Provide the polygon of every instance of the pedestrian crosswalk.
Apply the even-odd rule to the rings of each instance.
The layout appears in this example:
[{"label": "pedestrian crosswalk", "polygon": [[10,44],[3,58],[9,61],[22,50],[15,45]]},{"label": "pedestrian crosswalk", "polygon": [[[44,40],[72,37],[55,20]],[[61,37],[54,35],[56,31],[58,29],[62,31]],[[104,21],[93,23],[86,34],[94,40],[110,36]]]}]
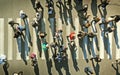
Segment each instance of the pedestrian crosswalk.
[{"label": "pedestrian crosswalk", "polygon": [[[24,52],[24,50],[28,50],[30,48],[30,52],[34,52],[37,56],[38,59],[39,57],[39,52],[37,44],[38,39],[37,35],[38,37],[37,30],[37,26],[36,28],[32,28],[26,29],[27,31],[23,33],[25,34],[28,34],[29,32],[30,31],[33,45],[30,47],[29,40],[25,41],[26,39],[23,39],[23,37],[16,38],[18,39],[13,38],[14,34],[12,27],[7,23],[7,25],[5,25],[6,23],[4,22],[8,22],[14,19],[10,18],[6,19],[3,18],[0,18],[0,54],[4,54],[6,55],[8,60],[22,60],[22,52]],[[63,26],[61,19],[59,17],[58,19],[50,19],[50,28],[47,24],[47,19],[45,18],[43,18],[42,23],[44,26],[42,30],[42,31],[46,31],[47,35],[47,38],[46,38],[49,44],[52,42],[53,42],[53,38],[52,33],[53,33],[56,31],[52,29],[63,29],[63,33],[64,32],[66,33],[62,35],[65,36],[63,39],[65,40],[64,43],[64,45],[68,47],[68,41],[65,37],[67,36],[73,31],[76,33],[75,37],[76,35],[75,43],[77,47],[76,56],[75,60],[76,59],[81,59],[79,58],[86,59],[90,59],[91,57],[95,57],[96,53],[97,53],[96,46],[96,37],[92,39],[92,42],[91,47],[92,45],[91,51],[92,49],[91,54],[89,54],[87,44],[88,44],[88,40],[87,35],[83,40],[83,51],[79,44],[79,40],[77,38],[77,34],[80,30],[79,18],[75,18],[74,21],[75,30],[73,30],[71,28],[70,18],[67,19],[67,21],[68,25],[65,26]],[[107,40],[104,40],[104,31],[100,31],[98,28],[99,32],[98,30],[99,36],[98,34],[99,44],[99,49],[100,49],[98,53],[99,53],[101,59],[103,59],[105,58],[105,54],[107,54],[107,59],[112,59],[113,57],[113,50],[116,51],[115,54],[115,59],[119,59],[120,57],[120,36],[119,38],[120,32],[120,27],[118,26],[120,23],[120,22],[116,23],[117,28],[115,32],[116,32],[116,34],[115,39],[117,40],[115,45],[113,43],[113,41],[112,41],[114,37],[113,36],[113,32],[109,34],[108,33],[107,48],[108,53],[105,53],[105,49],[104,42]],[[72,58],[71,55],[69,48],[68,48],[67,52],[68,56],[68,59],[70,59]],[[16,18],[15,21],[21,25],[22,20],[20,18]],[[41,59],[44,60],[45,60],[45,55],[42,51],[42,54]],[[49,57],[52,58],[52,53],[50,49],[49,52]],[[56,28],[53,27],[55,20],[56,20],[56,24],[57,24]],[[25,35],[25,38],[29,39],[29,37],[30,35]],[[104,29],[104,25],[100,25],[101,29]],[[29,55],[27,55],[26,56],[27,61],[29,59]],[[31,28],[30,23],[28,18],[28,24]],[[25,44],[21,43],[23,42],[27,42]],[[115,47],[115,49],[113,49],[113,46],[116,46]],[[6,37],[8,38],[6,39],[5,37]],[[65,27],[66,28],[62,28],[64,27]],[[33,30],[29,30],[30,29],[31,29]],[[7,49],[9,50],[4,50]],[[4,35],[8,35],[6,36]],[[29,52],[27,53],[29,54]],[[8,31],[5,31],[6,30]]]}]

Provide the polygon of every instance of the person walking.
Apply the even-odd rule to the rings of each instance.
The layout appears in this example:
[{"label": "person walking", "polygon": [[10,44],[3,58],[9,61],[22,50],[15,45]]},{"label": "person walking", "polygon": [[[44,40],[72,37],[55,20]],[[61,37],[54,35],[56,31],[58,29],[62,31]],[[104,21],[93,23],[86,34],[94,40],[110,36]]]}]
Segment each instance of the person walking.
[{"label": "person walking", "polygon": [[87,75],[95,74],[93,73],[93,69],[91,67],[87,66],[87,68],[86,66],[84,70]]},{"label": "person walking", "polygon": [[106,6],[109,5],[110,0],[100,0],[101,2],[102,3],[97,6],[99,7],[103,7],[101,8],[106,9]]},{"label": "person walking", "polygon": [[27,17],[26,13],[22,10],[20,10],[19,14],[21,19],[26,19]]},{"label": "person walking", "polygon": [[19,71],[21,72],[16,73],[18,72],[15,72],[11,75],[23,75],[23,71]]},{"label": "person walking", "polygon": [[40,9],[44,10],[43,9],[43,8],[39,0],[38,2],[37,0],[35,2],[35,11],[38,12],[39,12]]},{"label": "person walking", "polygon": [[86,36],[87,34],[87,33],[83,31],[79,31],[77,35],[77,36],[79,40]]}]

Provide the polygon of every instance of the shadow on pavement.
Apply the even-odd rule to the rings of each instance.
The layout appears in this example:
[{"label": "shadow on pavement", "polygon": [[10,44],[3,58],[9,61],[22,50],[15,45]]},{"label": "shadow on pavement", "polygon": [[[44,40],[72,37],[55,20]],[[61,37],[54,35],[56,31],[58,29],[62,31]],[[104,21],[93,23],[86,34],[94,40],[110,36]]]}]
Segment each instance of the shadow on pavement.
[{"label": "shadow on pavement", "polygon": [[30,35],[29,24],[27,17],[26,19],[23,19],[25,26],[26,30],[25,31],[25,35],[27,43],[28,43],[32,46],[31,33]]},{"label": "shadow on pavement", "polygon": [[120,75],[119,68],[119,64],[117,63],[114,64],[116,65],[112,64],[113,69],[116,71],[116,75]]},{"label": "shadow on pavement", "polygon": [[52,75],[51,71],[52,65],[52,61],[53,60],[49,59],[49,55],[48,52],[49,54],[48,50],[50,49],[46,50],[45,49],[44,54],[45,54],[46,62],[48,73],[50,75]]},{"label": "shadow on pavement", "polygon": [[91,9],[93,16],[97,16],[97,0],[92,0],[91,5]]},{"label": "shadow on pavement", "polygon": [[6,62],[5,63],[3,66],[3,68],[5,75],[9,75],[8,68],[9,68],[9,64],[10,63]]},{"label": "shadow on pavement", "polygon": [[35,1],[37,0],[31,0],[32,5],[35,10]]},{"label": "shadow on pavement", "polygon": [[119,41],[120,41],[117,34],[120,33],[116,30],[118,29],[116,25],[116,22],[115,25],[116,29],[114,31],[114,36],[115,42],[117,46],[118,50],[120,47]]},{"label": "shadow on pavement", "polygon": [[[67,4],[65,0],[64,0],[63,11],[64,20],[67,26],[70,22],[72,28],[75,30],[75,27],[73,23],[72,14],[72,8],[73,8],[71,4]],[[69,22],[69,23],[68,24],[68,22]]]},{"label": "shadow on pavement", "polygon": [[93,60],[92,58],[91,62],[92,60],[92,65],[95,72],[95,75],[99,75],[100,70],[100,66],[98,62],[96,62],[96,66]]},{"label": "shadow on pavement", "polygon": [[73,47],[70,43],[70,41],[68,37],[67,36],[68,43],[69,41],[68,45],[72,56],[73,66],[76,71],[79,71],[78,63],[76,57],[76,50],[78,50],[77,48],[75,51],[76,45],[73,45]]},{"label": "shadow on pavement", "polygon": [[40,75],[39,70],[38,64],[37,63],[35,67],[34,65],[34,69],[35,75]]},{"label": "shadow on pavement", "polygon": [[64,7],[62,6],[64,6],[62,2],[56,2],[56,6],[59,8],[59,12],[60,18],[62,22],[62,24],[64,24],[63,15],[63,11]]}]

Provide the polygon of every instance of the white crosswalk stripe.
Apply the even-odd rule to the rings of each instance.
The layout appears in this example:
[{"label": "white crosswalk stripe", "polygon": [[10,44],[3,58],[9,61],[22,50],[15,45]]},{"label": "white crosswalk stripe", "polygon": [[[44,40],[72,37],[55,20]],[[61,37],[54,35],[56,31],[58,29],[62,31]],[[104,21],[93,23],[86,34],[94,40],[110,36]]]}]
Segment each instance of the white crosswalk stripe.
[{"label": "white crosswalk stripe", "polygon": [[76,59],[79,59],[79,41],[77,37],[77,35],[80,30],[79,18],[75,18],[75,20],[74,24],[76,29],[75,32],[76,36],[75,34],[76,40],[75,38],[75,43],[77,47],[76,55]]},{"label": "white crosswalk stripe", "polygon": [[101,37],[99,39],[100,43],[99,41],[100,45],[99,43],[100,47],[100,52],[99,55],[100,53],[100,58],[103,59],[104,59],[104,49],[105,51],[104,42],[104,30],[103,32],[104,28],[104,24],[101,24],[100,27],[101,28],[99,37]]},{"label": "white crosswalk stripe", "polygon": [[[22,38],[20,37],[17,39],[13,38],[14,33],[11,26],[9,24],[7,28],[8,39],[7,37],[8,41],[7,54],[6,53],[8,60],[22,60],[21,55],[22,47],[21,43],[22,45]],[[76,29],[74,32],[76,33],[76,37],[75,42],[77,47],[76,56],[77,56],[76,59],[79,59],[79,55],[82,54],[83,58],[84,59],[88,59],[88,53],[87,44],[86,40],[87,42],[87,37],[84,38],[84,51],[86,52],[80,53],[79,51],[80,47],[79,46],[79,40],[77,38],[77,34],[79,30],[80,32],[79,18],[75,18],[74,24]],[[0,54],[5,54],[4,51],[4,43],[5,45],[4,39],[5,41],[4,37],[5,33],[4,28],[5,27],[4,18],[0,18],[0,37],[1,35],[0,40]],[[105,50],[104,43],[104,31],[100,31],[99,34],[100,32],[99,38],[100,52],[99,52],[101,60],[102,59],[104,59]],[[120,44],[120,38],[118,37],[120,34],[119,35],[120,28],[119,26],[120,22],[119,22],[115,25],[117,25],[117,30],[116,28],[117,34],[116,32],[117,36],[114,36],[119,38],[117,39],[118,45],[116,43],[116,53],[115,57],[116,59],[120,59],[120,46],[119,48]],[[32,36],[33,35],[32,37],[34,45],[33,43],[33,46],[32,50],[36,55],[37,53],[37,58],[39,58],[38,52],[40,51],[38,51],[37,42],[36,31],[33,27],[32,34],[33,32]],[[113,47],[112,43],[113,37],[112,38],[113,34],[114,33],[110,33],[108,34],[108,38],[109,42],[108,43],[109,47],[107,48],[108,54],[108,58],[106,59],[111,59],[113,54],[112,53],[112,47]],[[68,21],[68,25],[65,26],[65,30],[64,32],[66,33],[65,36],[69,35],[71,31],[71,27],[70,18],[68,18],[67,23]],[[53,42],[53,38],[51,29],[49,28],[50,29],[45,31],[49,34],[48,35],[49,39],[48,38],[49,44],[52,42]],[[92,41],[93,46],[93,50],[91,51],[94,51],[94,54],[92,54],[92,57],[95,57],[96,53],[96,43],[95,43],[96,41],[94,37]],[[57,21],[57,25],[58,25],[56,29],[63,29],[63,27],[62,22],[60,18],[58,18]],[[22,20],[20,18],[16,18],[16,22],[20,24],[21,24]],[[71,55],[70,50],[67,50],[68,58],[69,59],[71,59]],[[45,60],[45,55],[43,51],[42,54],[41,60]],[[67,47],[68,47],[68,42],[66,38],[64,42]],[[52,58],[52,53],[50,49],[49,52],[49,57]],[[100,26],[102,30],[104,29],[104,25],[102,25]],[[43,20],[46,26],[46,19],[44,18]],[[13,19],[11,18],[6,19],[9,20],[6,22],[8,22]],[[29,59],[29,56],[26,56],[27,60]],[[13,57],[16,56],[15,58]],[[15,43],[15,47],[14,45]],[[15,52],[14,50],[15,48]],[[52,20],[53,22],[53,19]]]},{"label": "white crosswalk stripe", "polygon": [[[13,54],[13,32],[12,28],[8,23],[8,38],[9,36],[8,41],[8,58],[6,59],[11,60],[12,60]],[[12,18],[8,18],[8,22],[12,20]]]},{"label": "white crosswalk stripe", "polygon": [[[70,18],[67,18],[67,21],[68,25],[66,25],[66,29],[65,33],[66,31],[66,36],[68,36],[70,34],[71,30],[70,31],[71,27],[70,29],[71,23],[70,22]],[[68,57],[69,60],[71,57],[69,47],[67,51]],[[66,41],[65,46],[68,47],[68,40],[66,38],[65,43]]]},{"label": "white crosswalk stripe", "polygon": [[116,23],[116,29],[117,27],[116,32],[117,35],[115,36],[116,38],[115,37],[116,41],[116,59],[120,59],[120,36],[119,38],[120,32],[119,34],[120,30],[120,26],[118,25],[120,25],[120,21]]},{"label": "white crosswalk stripe", "polygon": [[5,34],[4,28],[5,24],[4,26],[4,18],[0,18],[0,54],[4,54],[4,32]]}]

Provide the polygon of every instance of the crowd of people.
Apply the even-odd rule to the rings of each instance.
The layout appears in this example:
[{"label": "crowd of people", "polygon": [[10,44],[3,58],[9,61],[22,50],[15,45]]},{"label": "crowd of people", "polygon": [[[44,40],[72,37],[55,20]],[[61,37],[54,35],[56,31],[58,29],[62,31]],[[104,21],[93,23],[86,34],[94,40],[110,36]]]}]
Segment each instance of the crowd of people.
[{"label": "crowd of people", "polygon": [[[75,39],[83,40],[86,36],[89,38],[93,38],[97,36],[98,32],[98,28],[97,30],[96,25],[99,25],[101,32],[104,32],[106,36],[107,35],[112,32],[116,29],[116,24],[120,19],[120,15],[114,15],[110,16],[107,20],[106,17],[103,15],[100,16],[102,17],[94,16],[91,22],[89,19],[89,16],[92,16],[87,13],[88,9],[88,4],[83,5],[81,9],[79,10],[78,11],[78,15],[83,21],[81,25],[80,24],[81,28],[78,33],[72,32],[68,35],[67,36],[68,43],[68,47],[65,46],[64,44],[65,44],[63,40],[63,32],[65,32],[61,29],[53,30],[54,31],[52,37],[53,35],[53,41],[50,43],[49,44],[46,40],[46,37],[48,33],[47,33],[44,31],[38,30],[42,28],[41,25],[41,21],[43,18],[44,9],[40,1],[35,0],[35,3],[33,7],[35,9],[36,15],[35,13],[35,18],[30,25],[36,30],[36,37],[39,37],[41,47],[40,51],[41,50],[45,52],[51,49],[51,51],[53,55],[53,59],[59,63],[63,62],[63,61],[68,59],[68,57],[67,52],[68,48],[72,48],[72,50],[76,51],[77,49],[76,42],[75,44]],[[9,23],[11,27],[12,27],[14,32],[14,36],[12,37],[17,38],[22,37],[24,38],[27,33],[24,34],[24,31],[27,31],[26,27],[27,27],[26,21],[28,16],[22,9],[20,12],[20,17],[25,23],[25,25],[21,25],[13,20],[12,19]],[[52,15],[55,14],[54,5],[54,1],[52,0],[46,0],[46,5],[44,6],[48,8],[48,15]],[[100,8],[100,14],[101,12],[101,7],[103,11],[106,10],[107,5],[109,5],[110,1],[111,0],[100,0],[101,2],[102,3],[98,5],[99,10]],[[32,62],[32,66],[36,67],[38,63],[37,62],[36,54],[34,53],[32,53],[28,56],[30,56]],[[93,74],[91,67],[87,67],[86,66],[85,71],[88,75]],[[97,62],[101,62],[102,59],[98,56],[100,55],[94,55],[96,56],[90,59],[93,60],[93,59]],[[72,0],[65,0],[64,4],[69,5],[71,5]],[[57,2],[56,0],[56,5],[63,5],[63,1],[62,0],[58,0]],[[3,58],[5,59],[0,59],[0,64],[3,64],[3,62],[6,62],[6,57]],[[90,28],[92,29],[91,32],[88,32],[88,28]],[[79,3],[83,1],[81,0],[75,0]],[[77,37],[76,35],[77,33]],[[25,38],[24,40],[26,40]]]}]

